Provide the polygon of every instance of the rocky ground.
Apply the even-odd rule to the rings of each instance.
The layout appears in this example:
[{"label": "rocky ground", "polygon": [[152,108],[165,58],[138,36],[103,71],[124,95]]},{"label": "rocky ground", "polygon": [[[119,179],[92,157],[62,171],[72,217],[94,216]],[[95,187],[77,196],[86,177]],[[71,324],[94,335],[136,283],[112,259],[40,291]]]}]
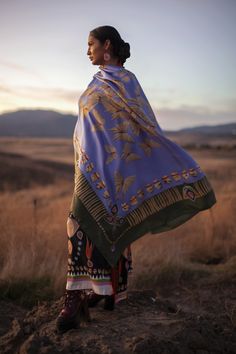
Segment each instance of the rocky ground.
[{"label": "rocky ground", "polygon": [[182,285],[155,290],[130,290],[128,301],[124,300],[118,303],[114,311],[104,311],[102,302],[90,310],[92,322],[88,323],[81,323],[79,328],[70,330],[62,334],[58,334],[55,329],[55,320],[63,305],[63,296],[55,301],[41,303],[29,310],[24,309],[12,303],[1,301],[0,314],[0,354],[13,353],[27,354],[46,353],[51,354],[55,353],[112,354],[124,353],[191,354],[226,353],[231,354],[236,353],[236,281],[221,282],[201,280],[194,284],[186,286]]}]

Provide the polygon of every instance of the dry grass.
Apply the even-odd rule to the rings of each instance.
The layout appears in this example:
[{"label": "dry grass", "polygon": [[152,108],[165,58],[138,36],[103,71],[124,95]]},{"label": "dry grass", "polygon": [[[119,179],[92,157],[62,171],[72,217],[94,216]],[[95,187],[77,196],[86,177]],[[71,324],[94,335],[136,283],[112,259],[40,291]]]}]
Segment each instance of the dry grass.
[{"label": "dry grass", "polygon": [[[235,157],[235,151],[216,151],[212,150],[203,151],[191,150],[191,154],[199,163],[208,176],[216,193],[217,203],[211,210],[201,212],[184,224],[173,230],[155,235],[146,235],[132,244],[134,273],[130,278],[130,287],[154,287],[162,285],[170,285],[183,280],[189,281],[214,274],[236,274],[235,260],[236,252],[236,225],[235,221],[236,209],[235,202],[236,198],[235,183],[236,172]],[[60,296],[65,289],[67,266],[67,244],[66,221],[73,190],[73,170],[71,180],[59,178],[55,180],[53,184],[42,186],[33,186],[13,192],[9,189],[0,194],[0,276],[2,296],[9,296],[14,287],[16,294],[25,292],[29,293],[29,286],[39,299],[44,292],[45,297],[49,296],[48,288],[55,292],[56,296]],[[50,159],[53,159],[53,149],[57,148],[57,141],[53,139],[51,148],[49,148],[50,142],[31,140],[31,144],[26,142],[24,148],[34,143],[33,153],[27,150],[27,155],[35,158],[39,158],[36,152],[43,148],[40,157],[49,149],[50,153]],[[68,153],[58,159],[65,162],[74,161],[69,148],[71,141],[60,141],[60,146],[63,151],[63,142]],[[15,289],[17,283],[20,290]],[[42,280],[35,284],[36,279]],[[14,148],[8,149],[14,153]]]},{"label": "dry grass", "polygon": [[70,195],[69,190],[72,190],[72,185],[68,186],[61,182],[56,185],[36,188],[29,190],[22,190],[13,194],[8,192],[1,194],[1,217],[0,221],[1,235],[0,243],[1,255],[1,267],[0,278],[2,282],[5,280],[13,282],[19,279],[29,279],[49,277],[53,280],[53,286],[58,290],[61,286],[61,291],[65,280],[65,276],[67,268],[67,239],[65,219],[66,221],[70,200]]}]

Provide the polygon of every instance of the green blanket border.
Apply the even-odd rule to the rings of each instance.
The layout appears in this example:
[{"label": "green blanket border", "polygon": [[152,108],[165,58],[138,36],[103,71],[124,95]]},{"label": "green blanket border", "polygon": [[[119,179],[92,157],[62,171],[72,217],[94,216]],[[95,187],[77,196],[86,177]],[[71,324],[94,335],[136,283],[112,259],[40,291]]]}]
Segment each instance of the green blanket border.
[{"label": "green blanket border", "polygon": [[[205,175],[194,183],[184,182],[181,184],[163,191],[140,204],[137,208],[129,213],[124,219],[122,224],[109,224],[106,220],[107,215],[109,214],[102,203],[99,199],[82,173],[80,175],[80,183],[76,185],[73,195],[70,207],[70,211],[77,220],[83,230],[95,245],[112,267],[116,266],[120,256],[126,247],[134,241],[148,233],[156,234],[173,229],[184,223],[199,212],[211,208],[216,202],[216,197],[211,185]],[[183,193],[185,189],[190,190],[190,195]]]}]

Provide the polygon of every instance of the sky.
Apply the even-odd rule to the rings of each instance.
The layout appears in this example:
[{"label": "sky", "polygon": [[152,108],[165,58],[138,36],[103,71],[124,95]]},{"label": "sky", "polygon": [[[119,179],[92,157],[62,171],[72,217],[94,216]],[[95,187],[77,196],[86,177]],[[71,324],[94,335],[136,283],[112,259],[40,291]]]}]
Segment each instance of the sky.
[{"label": "sky", "polygon": [[98,26],[107,25],[115,26],[124,41],[129,42],[131,55],[124,64],[125,68],[134,73],[142,87],[153,109],[157,120],[163,129],[174,130],[192,126],[222,124],[236,121],[236,40],[236,0],[121,0],[117,1],[107,0],[91,0],[87,1],[75,0],[0,0],[0,114],[21,109],[51,109],[60,112],[78,115],[78,101],[80,96],[99,69],[98,65],[93,65],[87,55],[87,45],[89,32]]}]

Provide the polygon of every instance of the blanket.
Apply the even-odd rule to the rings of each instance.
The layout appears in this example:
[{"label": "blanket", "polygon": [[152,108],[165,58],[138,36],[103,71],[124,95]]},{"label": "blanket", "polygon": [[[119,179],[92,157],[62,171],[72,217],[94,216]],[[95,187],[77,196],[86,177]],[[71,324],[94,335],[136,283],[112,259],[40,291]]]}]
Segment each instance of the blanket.
[{"label": "blanket", "polygon": [[182,224],[201,211],[211,208],[216,202],[215,194],[207,176],[198,163],[186,150],[165,135],[157,120],[153,110],[135,74],[128,70],[123,66],[107,64],[99,66],[99,70],[80,97],[78,103],[79,112],[73,135],[74,157],[74,190],[70,210],[88,236],[104,256],[111,266],[115,266],[122,252],[135,240],[148,233],[158,234],[176,227]]}]

